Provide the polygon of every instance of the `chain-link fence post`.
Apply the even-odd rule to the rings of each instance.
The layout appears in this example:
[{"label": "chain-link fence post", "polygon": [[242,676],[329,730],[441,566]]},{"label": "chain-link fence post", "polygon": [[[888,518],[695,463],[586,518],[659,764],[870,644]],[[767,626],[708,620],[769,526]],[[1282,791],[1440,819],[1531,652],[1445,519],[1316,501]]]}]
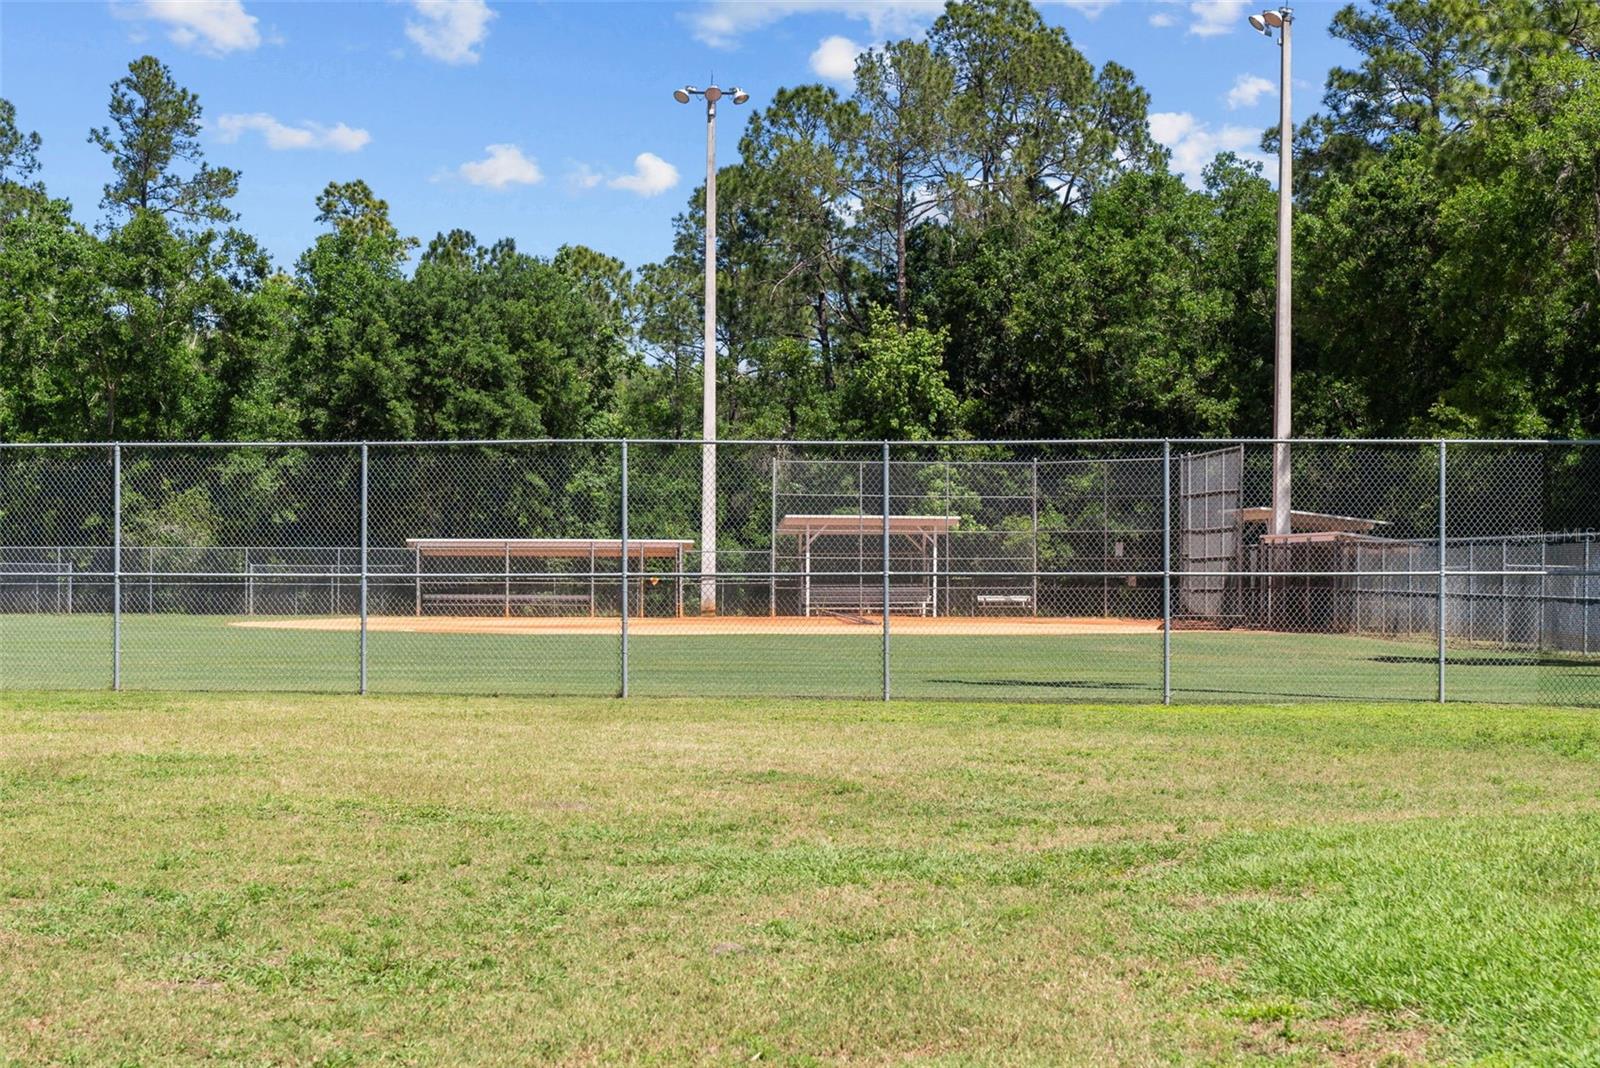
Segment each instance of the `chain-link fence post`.
[{"label": "chain-link fence post", "polygon": [[113,445],[113,635],[112,685],[114,690],[121,690],[121,595],[122,591],[121,570],[122,513],[121,502],[121,443]]},{"label": "chain-link fence post", "polygon": [[769,594],[769,618],[776,618],[777,527],[778,491],[778,456],[775,448],[773,455],[770,459],[770,497],[769,528],[769,574],[768,578]]},{"label": "chain-link fence post", "polygon": [[890,521],[891,510],[890,501],[890,446],[886,439],[882,444],[882,536],[881,541],[882,595],[882,698],[887,702],[890,698],[891,689],[890,668],[890,575],[889,571]]},{"label": "chain-link fence post", "polygon": [[1171,636],[1172,622],[1171,589],[1172,572],[1171,557],[1171,441],[1164,438],[1162,466],[1163,473],[1162,492],[1163,539],[1162,544],[1163,576],[1163,704],[1170,704],[1172,695],[1171,674]]},{"label": "chain-link fence post", "polygon": [[629,585],[628,552],[629,522],[628,509],[629,487],[629,448],[627,440],[622,440],[620,447],[620,539],[619,543],[621,611],[620,618],[621,626],[620,673],[619,697],[626,698],[629,694]]},{"label": "chain-link fence post", "polygon": [[366,694],[368,687],[368,622],[369,610],[368,593],[369,571],[368,554],[369,538],[368,477],[369,471],[367,442],[360,445],[360,585],[359,694]]},{"label": "chain-link fence post", "polygon": [[1445,703],[1446,697],[1446,629],[1447,511],[1447,445],[1441,438],[1438,442],[1438,557],[1437,590],[1437,697],[1438,703]]}]

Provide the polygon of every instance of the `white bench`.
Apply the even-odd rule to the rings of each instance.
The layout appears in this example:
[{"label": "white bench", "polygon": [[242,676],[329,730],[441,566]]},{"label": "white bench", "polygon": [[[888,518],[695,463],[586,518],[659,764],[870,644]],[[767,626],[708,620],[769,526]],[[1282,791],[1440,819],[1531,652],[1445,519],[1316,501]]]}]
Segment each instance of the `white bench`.
[{"label": "white bench", "polygon": [[[807,616],[814,611],[831,612],[853,611],[857,613],[880,610],[883,604],[883,588],[881,583],[858,585],[827,585],[811,584],[805,598]],[[926,616],[933,610],[933,593],[928,585],[890,585],[888,601],[890,611],[913,611]]]},{"label": "white bench", "polygon": [[1033,596],[1031,590],[1020,588],[990,588],[981,590],[973,596],[977,610],[981,613],[991,609],[1007,609],[1028,610],[1033,607]]},{"label": "white bench", "polygon": [[424,588],[422,596],[423,607],[431,605],[457,607],[499,606],[508,611],[511,606],[571,606],[586,607],[591,603],[588,594],[531,593],[481,593],[430,591]]}]

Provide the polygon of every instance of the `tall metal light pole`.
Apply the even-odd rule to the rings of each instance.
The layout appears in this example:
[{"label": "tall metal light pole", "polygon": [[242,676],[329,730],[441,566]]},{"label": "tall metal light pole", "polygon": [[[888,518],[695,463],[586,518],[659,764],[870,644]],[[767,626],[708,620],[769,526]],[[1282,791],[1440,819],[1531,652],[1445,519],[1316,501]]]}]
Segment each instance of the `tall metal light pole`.
[{"label": "tall metal light pole", "polygon": [[728,95],[736,105],[747,103],[749,95],[737,86],[727,91],[712,85],[703,89],[687,85],[672,94],[679,103],[688,104],[693,96],[703,96],[707,110],[703,359],[703,428],[701,538],[701,613],[708,615],[716,614],[716,540],[717,508],[716,441],[717,437],[716,394],[716,194],[715,135],[717,102]]},{"label": "tall metal light pole", "polygon": [[1249,16],[1250,25],[1270,38],[1274,29],[1279,30],[1280,58],[1280,118],[1279,185],[1273,421],[1273,489],[1271,534],[1288,534],[1291,529],[1291,481],[1289,440],[1291,436],[1292,191],[1291,43],[1292,9],[1286,6]]}]

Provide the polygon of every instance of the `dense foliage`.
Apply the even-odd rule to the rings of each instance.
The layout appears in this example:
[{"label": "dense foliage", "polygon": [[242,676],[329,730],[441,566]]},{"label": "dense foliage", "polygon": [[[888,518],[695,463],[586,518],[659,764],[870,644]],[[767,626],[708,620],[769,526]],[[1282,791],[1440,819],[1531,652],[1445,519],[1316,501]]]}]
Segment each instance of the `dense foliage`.
[{"label": "dense foliage", "polygon": [[[817,85],[778,90],[748,124],[737,163],[719,172],[719,414],[725,436],[1062,436],[1265,433],[1270,402],[1275,194],[1256,165],[1219,155],[1196,190],[1171,173],[1147,126],[1148,97],[1125,67],[1092,65],[1024,0],[955,0],[922,40],[897,41],[861,56],[850,96]],[[38,141],[0,99],[0,436],[10,440],[125,438],[418,438],[616,435],[691,437],[698,434],[703,192],[676,218],[673,254],[635,270],[591,248],[567,247],[548,260],[454,229],[422,245],[393,226],[385,202],[361,180],[330,182],[313,207],[326,229],[288,271],[277,269],[228,206],[243,176],[203,159],[200,102],[148,55],[111,88],[108,125],[89,132],[110,162],[100,225],[85,228],[39,178]],[[1358,50],[1359,66],[1329,72],[1323,110],[1296,131],[1296,432],[1304,434],[1600,435],[1600,7],[1587,0],[1365,0],[1336,14],[1331,30]]]}]

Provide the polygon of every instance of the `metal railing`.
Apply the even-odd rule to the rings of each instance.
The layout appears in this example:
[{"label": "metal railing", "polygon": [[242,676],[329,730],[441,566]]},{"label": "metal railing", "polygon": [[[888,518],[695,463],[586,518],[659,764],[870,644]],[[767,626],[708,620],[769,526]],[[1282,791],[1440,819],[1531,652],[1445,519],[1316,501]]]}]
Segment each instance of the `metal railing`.
[{"label": "metal railing", "polygon": [[[0,446],[0,686],[632,694],[736,694],[1130,700],[1449,699],[1600,704],[1600,549],[1600,445],[1590,441],[1294,440],[1291,444],[1292,533],[1267,534],[1273,441],[1129,440],[1015,442],[720,442],[715,576],[699,560],[703,452],[698,441],[635,440],[313,443],[86,443]],[[714,583],[717,613],[700,611],[704,583]]]}]

